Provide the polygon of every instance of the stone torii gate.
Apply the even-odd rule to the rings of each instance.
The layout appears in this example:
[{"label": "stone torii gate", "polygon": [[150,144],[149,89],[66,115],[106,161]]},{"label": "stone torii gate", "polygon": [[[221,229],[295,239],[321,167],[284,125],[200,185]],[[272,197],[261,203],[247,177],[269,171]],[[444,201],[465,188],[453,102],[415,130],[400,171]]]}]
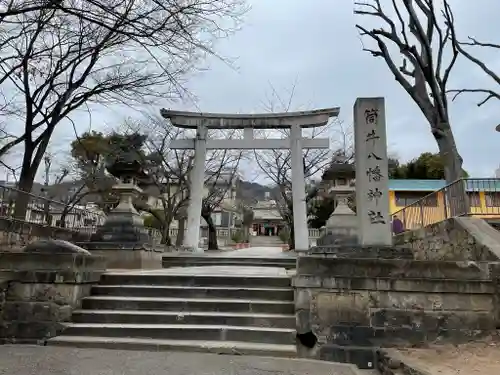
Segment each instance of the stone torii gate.
[{"label": "stone torii gate", "polygon": [[[225,114],[178,111],[162,109],[161,114],[164,118],[169,119],[174,126],[187,129],[196,129],[196,139],[176,139],[169,145],[173,149],[195,149],[194,165],[191,174],[191,192],[188,210],[187,231],[184,241],[184,247],[191,249],[198,249],[199,241],[206,154],[208,149],[239,149],[243,150],[266,149],[291,149],[292,177],[292,190],[294,225],[295,245],[296,251],[306,251],[309,247],[309,243],[305,194],[305,180],[303,166],[303,149],[320,149],[329,148],[329,138],[316,139],[302,138],[302,128],[320,127],[326,125],[331,117],[337,117],[339,113],[339,107],[307,111],[280,113],[252,114]],[[244,129],[244,139],[207,139],[208,129]],[[283,129],[290,128],[290,138],[284,139],[262,139],[254,138],[254,129]]]}]

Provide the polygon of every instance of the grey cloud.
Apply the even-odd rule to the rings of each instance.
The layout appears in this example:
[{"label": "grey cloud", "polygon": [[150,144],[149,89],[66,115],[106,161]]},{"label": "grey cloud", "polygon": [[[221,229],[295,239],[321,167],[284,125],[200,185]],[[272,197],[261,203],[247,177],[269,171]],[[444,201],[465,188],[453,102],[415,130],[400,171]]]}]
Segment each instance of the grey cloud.
[{"label": "grey cloud", "polygon": [[[307,106],[312,108],[341,106],[341,118],[347,122],[351,121],[352,106],[357,96],[386,96],[389,149],[406,161],[424,151],[436,151],[437,147],[429,131],[428,125],[416,106],[389,73],[383,61],[363,52],[354,24],[366,20],[353,16],[353,3],[349,1],[317,0],[252,0],[252,9],[247,16],[241,31],[218,44],[218,51],[223,55],[237,58],[235,70],[213,58],[209,58],[204,66],[210,69],[193,77],[188,86],[199,99],[196,106],[191,103],[164,105],[186,109],[219,112],[250,112],[263,111],[262,102],[270,92],[269,81],[286,97],[286,91],[296,79],[298,83],[293,103],[294,108]],[[500,134],[494,131],[494,126],[499,123],[498,112],[499,103],[492,103],[479,110],[475,105],[476,97],[467,96],[459,99],[451,104],[453,126],[459,149],[465,161],[465,168],[474,176],[491,176],[498,165],[500,159],[497,155]],[[473,35],[483,39],[494,38],[500,34],[498,19],[500,12],[500,2],[496,0],[456,1],[452,2],[461,36]],[[468,66],[462,63],[455,70],[454,81],[464,86],[486,85],[487,80]],[[498,64],[500,56],[494,57],[490,51],[483,51],[483,56],[492,63]]]}]

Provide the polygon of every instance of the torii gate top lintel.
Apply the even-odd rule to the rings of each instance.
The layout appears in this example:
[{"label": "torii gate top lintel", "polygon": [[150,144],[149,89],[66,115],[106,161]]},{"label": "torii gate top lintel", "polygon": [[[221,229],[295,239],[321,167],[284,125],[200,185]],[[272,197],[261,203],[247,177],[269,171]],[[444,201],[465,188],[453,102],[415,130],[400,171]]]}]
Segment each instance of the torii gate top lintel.
[{"label": "torii gate top lintel", "polygon": [[337,117],[340,111],[339,107],[329,108],[305,111],[276,113],[244,114],[210,113],[179,111],[163,109],[160,112],[163,117],[170,120],[175,127],[190,129],[195,129],[202,125],[209,129],[243,129],[247,128],[260,129],[270,129],[289,128],[294,125],[298,125],[302,128],[320,127],[326,125],[331,117]]}]

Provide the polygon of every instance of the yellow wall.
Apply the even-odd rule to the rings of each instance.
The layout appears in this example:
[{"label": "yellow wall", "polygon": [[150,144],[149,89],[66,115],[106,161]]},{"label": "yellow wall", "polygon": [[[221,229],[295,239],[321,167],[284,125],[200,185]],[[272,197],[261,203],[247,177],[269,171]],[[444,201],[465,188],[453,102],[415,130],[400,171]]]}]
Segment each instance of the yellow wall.
[{"label": "yellow wall", "polygon": [[[424,226],[432,224],[443,220],[447,217],[450,217],[449,207],[446,208],[448,212],[445,212],[444,196],[442,192],[437,192],[437,206],[433,207],[423,207],[415,206],[407,207],[404,212],[404,218],[402,212],[398,213],[399,217],[405,224],[405,229],[412,229],[421,227],[423,222]],[[487,207],[485,193],[479,191],[480,207],[470,207],[470,213],[480,218],[498,218],[500,215],[500,207]],[[391,216],[397,212],[402,210],[403,208],[396,205],[395,191],[389,191],[389,203]]]}]

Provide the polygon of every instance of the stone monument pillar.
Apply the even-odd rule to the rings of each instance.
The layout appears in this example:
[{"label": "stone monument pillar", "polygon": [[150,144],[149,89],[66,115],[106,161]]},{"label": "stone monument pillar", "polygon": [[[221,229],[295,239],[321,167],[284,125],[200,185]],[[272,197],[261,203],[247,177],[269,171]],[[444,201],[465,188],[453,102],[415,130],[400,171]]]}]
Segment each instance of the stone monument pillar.
[{"label": "stone monument pillar", "polygon": [[305,187],[304,167],[303,160],[302,146],[301,142],[302,138],[302,131],[299,124],[291,126],[290,134],[291,163],[292,175],[292,190],[293,208],[295,251],[307,251],[309,248],[309,234],[307,222],[306,194]]},{"label": "stone monument pillar", "polygon": [[358,98],[355,103],[354,110],[355,149],[356,161],[356,203],[358,222],[358,236],[360,245],[392,245],[392,235],[391,231],[388,192],[388,165],[386,131],[384,97]]}]

